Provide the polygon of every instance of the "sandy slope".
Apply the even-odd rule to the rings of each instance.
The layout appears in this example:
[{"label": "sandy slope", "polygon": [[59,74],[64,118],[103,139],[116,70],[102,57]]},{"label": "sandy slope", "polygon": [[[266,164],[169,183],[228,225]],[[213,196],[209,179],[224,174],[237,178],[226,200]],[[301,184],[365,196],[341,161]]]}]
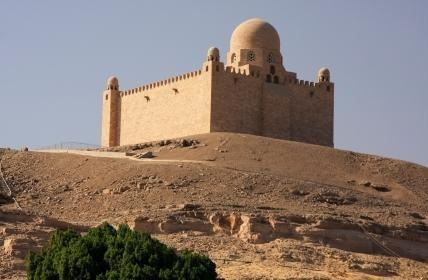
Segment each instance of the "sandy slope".
[{"label": "sandy slope", "polygon": [[[123,155],[102,153],[103,157],[57,153],[24,152],[2,151],[4,172],[25,213],[33,217],[47,216],[71,223],[93,226],[105,220],[118,224],[126,222],[138,229],[149,231],[165,242],[179,248],[190,248],[209,255],[217,261],[219,274],[227,279],[376,279],[382,277],[401,279],[423,279],[428,273],[428,168],[402,161],[344,151],[313,145],[240,134],[217,133],[190,137],[200,142],[189,146],[163,142],[150,145],[125,147],[120,151],[131,150],[135,152],[152,151],[156,157],[152,160],[139,161],[126,159]],[[7,268],[14,257],[3,253],[2,269],[10,275],[19,275],[19,268]],[[12,222],[4,222],[0,215],[0,228],[21,228]],[[4,233],[0,232],[0,244],[18,234]],[[0,207],[5,216],[10,214],[13,204],[5,204]],[[32,239],[32,232],[21,236]],[[38,245],[43,243],[42,239],[34,241]]]}]

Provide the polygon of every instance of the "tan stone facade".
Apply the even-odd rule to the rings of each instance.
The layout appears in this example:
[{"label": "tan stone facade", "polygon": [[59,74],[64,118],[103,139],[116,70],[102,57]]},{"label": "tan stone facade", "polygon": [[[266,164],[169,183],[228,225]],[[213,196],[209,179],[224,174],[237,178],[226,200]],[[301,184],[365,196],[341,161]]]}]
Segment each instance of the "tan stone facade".
[{"label": "tan stone facade", "polygon": [[318,74],[316,82],[298,80],[295,73],[285,70],[279,44],[279,36],[271,25],[261,20],[252,19],[239,25],[232,34],[231,45],[227,57],[226,65],[220,61],[220,55],[217,48],[209,49],[206,61],[199,70],[128,90],[120,91],[118,82],[115,77],[110,78],[103,96],[102,146],[113,146],[131,144],[212,132],[232,132],[252,134],[329,146],[333,145],[334,84],[330,82],[330,71],[323,67]]}]

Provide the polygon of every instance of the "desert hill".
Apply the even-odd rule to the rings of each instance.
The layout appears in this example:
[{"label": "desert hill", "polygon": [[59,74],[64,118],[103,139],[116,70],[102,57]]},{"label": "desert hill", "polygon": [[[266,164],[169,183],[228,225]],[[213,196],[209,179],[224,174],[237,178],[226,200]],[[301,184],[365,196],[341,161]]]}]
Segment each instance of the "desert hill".
[{"label": "desert hill", "polygon": [[428,271],[428,168],[407,162],[313,145],[249,135],[226,133],[215,133],[96,151],[44,152],[39,151],[21,152],[10,150],[0,150],[3,174],[22,210],[17,210],[15,204],[4,194],[0,196],[0,243],[4,248],[0,253],[0,274],[7,279],[23,279],[22,259],[28,248],[40,248],[54,228],[75,227],[82,231],[105,220],[114,224],[127,223],[137,229],[151,232],[157,238],[179,249],[192,249],[208,255],[216,262],[220,275],[226,279],[376,279],[386,277],[390,279],[427,279]]}]

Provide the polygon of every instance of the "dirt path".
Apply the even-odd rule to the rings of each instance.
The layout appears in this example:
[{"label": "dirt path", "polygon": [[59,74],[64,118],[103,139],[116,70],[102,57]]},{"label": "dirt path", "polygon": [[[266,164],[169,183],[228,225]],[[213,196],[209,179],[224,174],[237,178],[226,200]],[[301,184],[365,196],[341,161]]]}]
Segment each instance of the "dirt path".
[{"label": "dirt path", "polygon": [[110,158],[125,159],[138,161],[142,162],[153,163],[193,163],[204,164],[209,165],[209,163],[205,161],[192,160],[172,159],[156,159],[150,158],[140,159],[130,156],[126,156],[125,152],[113,152],[95,151],[73,150],[36,150],[33,152],[50,153],[64,153],[80,155],[93,157],[106,158]]}]

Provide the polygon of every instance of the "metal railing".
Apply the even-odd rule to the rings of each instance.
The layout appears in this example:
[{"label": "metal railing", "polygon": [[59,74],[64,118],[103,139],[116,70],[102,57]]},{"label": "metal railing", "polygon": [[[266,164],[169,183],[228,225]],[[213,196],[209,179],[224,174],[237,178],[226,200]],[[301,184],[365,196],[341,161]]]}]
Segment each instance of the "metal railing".
[{"label": "metal railing", "polygon": [[35,150],[81,150],[96,149],[100,148],[100,145],[86,143],[70,141],[66,141],[68,142],[62,142],[51,145],[44,146],[33,149]]}]

